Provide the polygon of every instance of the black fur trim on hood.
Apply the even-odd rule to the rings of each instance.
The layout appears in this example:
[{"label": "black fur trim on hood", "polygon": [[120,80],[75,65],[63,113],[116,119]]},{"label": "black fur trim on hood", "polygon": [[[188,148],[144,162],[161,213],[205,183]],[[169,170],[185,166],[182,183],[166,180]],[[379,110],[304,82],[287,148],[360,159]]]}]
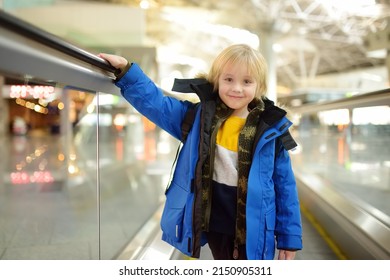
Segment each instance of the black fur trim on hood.
[{"label": "black fur trim on hood", "polygon": [[211,100],[215,99],[217,94],[214,94],[213,89],[213,85],[203,78],[181,79],[175,78],[172,90],[173,91],[184,93],[196,93],[199,97],[201,101],[204,101]]},{"label": "black fur trim on hood", "polygon": [[175,78],[174,81],[173,88],[172,86],[172,91],[174,91],[184,93],[194,93],[194,90],[192,86],[202,85],[205,84],[209,84],[209,83],[206,79],[202,78],[182,79]]},{"label": "black fur trim on hood", "polygon": [[274,102],[265,97],[263,97],[264,106],[265,106],[264,110],[261,117],[266,124],[270,126],[280,120],[285,116],[286,116],[287,112],[281,108],[274,105]]}]

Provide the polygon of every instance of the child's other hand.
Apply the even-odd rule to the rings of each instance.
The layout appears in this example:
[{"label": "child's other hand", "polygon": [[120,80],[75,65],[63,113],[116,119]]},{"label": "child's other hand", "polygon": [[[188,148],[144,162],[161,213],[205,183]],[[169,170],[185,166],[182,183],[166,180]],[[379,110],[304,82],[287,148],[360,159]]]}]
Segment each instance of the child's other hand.
[{"label": "child's other hand", "polygon": [[293,260],[295,258],[296,252],[296,251],[280,250],[279,249],[278,260]]},{"label": "child's other hand", "polygon": [[125,58],[117,55],[103,53],[99,53],[98,55],[99,57],[104,59],[109,63],[115,68],[120,69],[124,69],[126,66],[128,62]]}]

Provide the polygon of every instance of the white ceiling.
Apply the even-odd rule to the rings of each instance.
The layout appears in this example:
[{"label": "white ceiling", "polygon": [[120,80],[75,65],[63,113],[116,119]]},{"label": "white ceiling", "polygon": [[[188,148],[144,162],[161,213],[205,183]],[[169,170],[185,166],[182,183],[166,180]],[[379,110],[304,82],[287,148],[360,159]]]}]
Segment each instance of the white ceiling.
[{"label": "white ceiling", "polygon": [[[233,34],[226,38],[222,36],[222,40],[215,40],[215,34],[207,24],[219,24],[247,30],[260,36],[260,42],[267,34],[272,33],[274,43],[278,43],[281,48],[280,52],[276,54],[278,84],[293,87],[304,79],[309,79],[320,74],[344,71],[364,67],[384,65],[384,57],[378,58],[368,58],[363,42],[366,35],[371,32],[376,32],[386,28],[390,14],[390,5],[388,0],[367,1],[355,0],[209,0],[155,0],[150,2],[152,7],[147,11],[147,33],[158,45],[172,45],[179,53],[191,56],[200,56],[212,59],[219,50],[229,44],[229,39],[234,41]],[[105,0],[105,2],[126,3],[137,5],[141,1],[127,0]]]},{"label": "white ceiling", "polygon": [[[304,82],[322,74],[337,73],[359,68],[385,65],[386,55],[379,58],[368,57],[364,39],[368,34],[378,32],[387,31],[387,49],[390,44],[389,34],[390,0],[371,1],[367,0],[205,0],[149,0],[149,8],[145,10],[146,26],[146,43],[174,53],[179,56],[179,61],[171,60],[178,65],[185,63],[186,58],[191,58],[190,63],[205,62],[205,68],[221,49],[234,42],[242,41],[241,34],[250,35],[244,41],[256,43],[254,34],[259,36],[261,48],[268,42],[279,50],[274,53],[276,64],[277,82],[279,86],[295,88]],[[102,2],[139,7],[141,0],[84,0],[84,2]],[[108,19],[100,18],[102,22],[113,23],[108,14]],[[364,3],[360,7],[357,3]]]}]

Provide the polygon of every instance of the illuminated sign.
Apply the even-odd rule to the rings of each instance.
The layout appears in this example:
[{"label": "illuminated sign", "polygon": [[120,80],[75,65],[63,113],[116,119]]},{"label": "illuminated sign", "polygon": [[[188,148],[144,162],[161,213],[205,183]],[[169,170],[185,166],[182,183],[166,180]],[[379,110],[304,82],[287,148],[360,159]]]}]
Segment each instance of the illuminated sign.
[{"label": "illuminated sign", "polygon": [[31,174],[30,174],[26,172],[23,171],[19,172],[12,172],[10,175],[11,183],[15,185],[25,184],[38,183],[49,183],[54,182],[54,179],[52,175],[49,171],[36,171]]},{"label": "illuminated sign", "polygon": [[52,86],[45,86],[39,85],[35,86],[23,85],[11,85],[9,94],[10,98],[26,98],[43,99],[47,99],[51,97],[52,97],[55,92],[55,88]]}]

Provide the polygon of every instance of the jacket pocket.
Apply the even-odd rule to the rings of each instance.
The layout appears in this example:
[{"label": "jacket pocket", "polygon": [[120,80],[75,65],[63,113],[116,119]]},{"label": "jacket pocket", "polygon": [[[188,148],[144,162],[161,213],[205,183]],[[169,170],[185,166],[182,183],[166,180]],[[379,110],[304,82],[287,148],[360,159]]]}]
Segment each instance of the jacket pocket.
[{"label": "jacket pocket", "polygon": [[269,260],[274,258],[275,250],[275,218],[276,220],[275,213],[275,209],[270,210],[267,214],[266,212],[265,223],[265,229],[264,242],[263,259]]},{"label": "jacket pocket", "polygon": [[176,242],[180,242],[182,238],[183,226],[184,209],[170,209],[169,211],[165,211],[163,212],[163,216],[161,222],[161,228],[164,233],[172,240]]},{"label": "jacket pocket", "polygon": [[162,215],[160,224],[162,230],[165,234],[170,239],[175,242],[179,242],[182,240],[183,224],[185,209],[185,205],[188,193],[188,192],[181,188],[177,185],[172,185],[166,195],[166,201]]}]

